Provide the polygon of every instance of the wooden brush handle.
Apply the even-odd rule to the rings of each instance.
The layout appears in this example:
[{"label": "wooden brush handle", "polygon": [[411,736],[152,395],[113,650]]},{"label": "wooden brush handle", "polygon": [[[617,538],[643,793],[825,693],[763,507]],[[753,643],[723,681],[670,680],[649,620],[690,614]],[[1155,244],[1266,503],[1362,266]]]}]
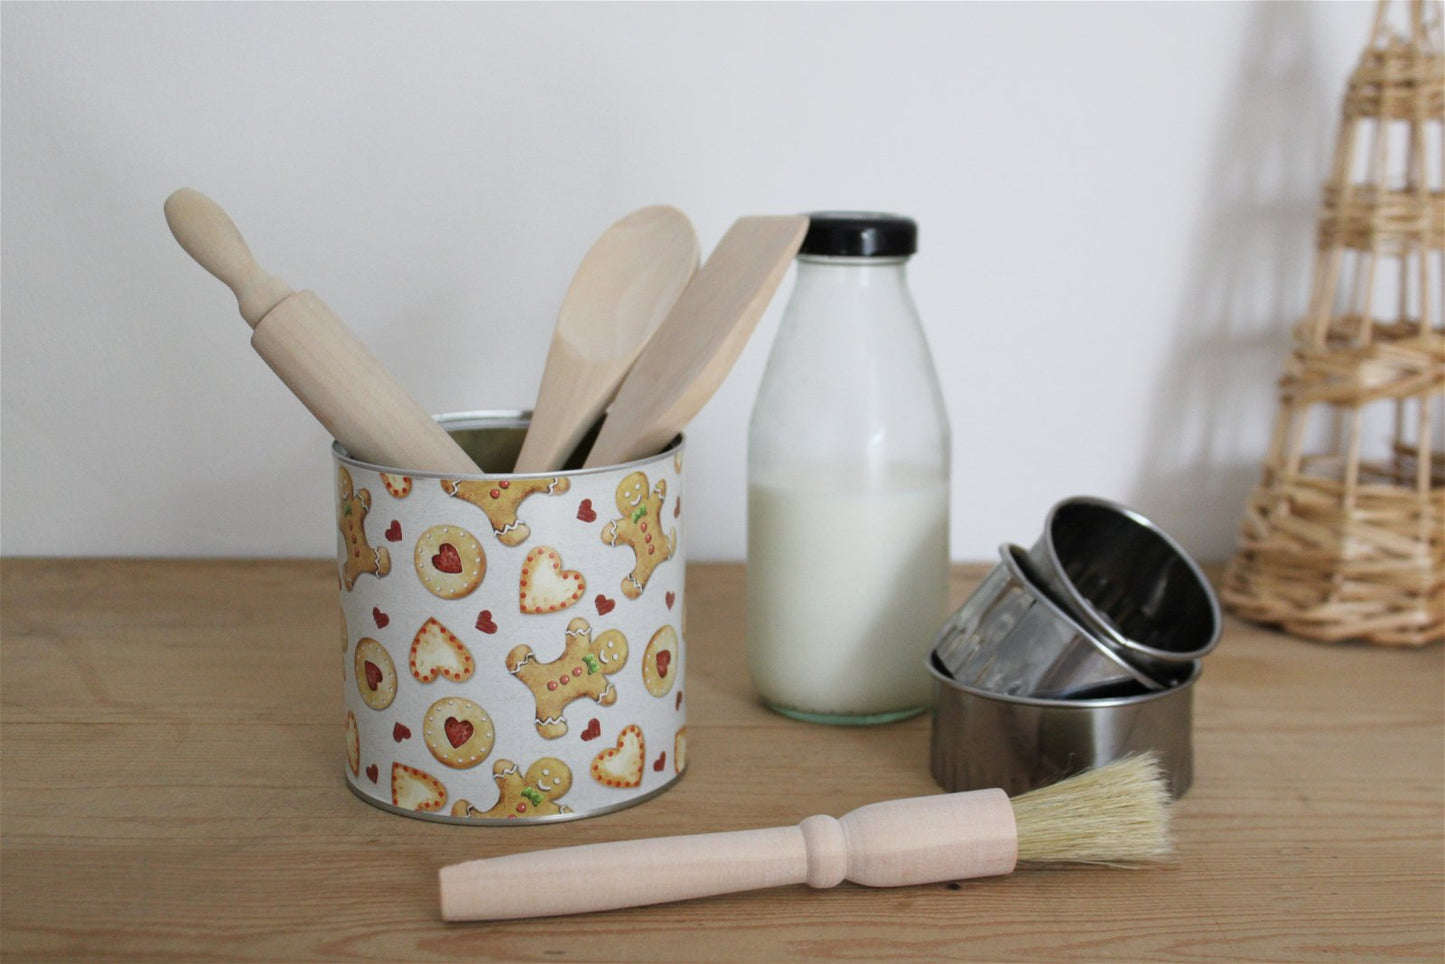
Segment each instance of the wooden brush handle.
[{"label": "wooden brush handle", "polygon": [[473,861],[443,868],[439,875],[442,919],[449,921],[510,919],[606,910],[793,884],[827,888],[848,880],[869,886],[896,886],[1005,874],[1013,870],[1017,853],[1017,833],[1010,801],[1004,791],[995,789],[889,801],[862,807],[840,818],[813,815],[797,826],[586,845]]},{"label": "wooden brush handle", "polygon": [[419,472],[474,474],[481,470],[340,320],[311,292],[294,293],[287,283],[260,268],[233,222],[217,204],[195,190],[181,189],[165,201],[165,216],[179,244],[203,267],[234,291],[242,316],[254,330],[252,346],[351,456],[371,464]]}]

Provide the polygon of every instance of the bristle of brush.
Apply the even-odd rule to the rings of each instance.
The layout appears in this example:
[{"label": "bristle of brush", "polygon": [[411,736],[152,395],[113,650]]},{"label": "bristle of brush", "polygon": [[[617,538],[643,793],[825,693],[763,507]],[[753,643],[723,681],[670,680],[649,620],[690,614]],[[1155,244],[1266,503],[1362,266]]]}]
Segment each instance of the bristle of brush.
[{"label": "bristle of brush", "polygon": [[1173,852],[1169,820],[1169,789],[1157,756],[1152,753],[1128,757],[1026,793],[1011,801],[1018,829],[1019,862],[1064,862],[1132,866],[1163,860]]}]

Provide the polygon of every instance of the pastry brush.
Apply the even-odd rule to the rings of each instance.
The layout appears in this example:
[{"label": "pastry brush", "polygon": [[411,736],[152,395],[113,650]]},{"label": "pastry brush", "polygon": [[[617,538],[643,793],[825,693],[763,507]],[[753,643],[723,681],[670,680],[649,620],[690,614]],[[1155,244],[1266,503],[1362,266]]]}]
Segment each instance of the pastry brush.
[{"label": "pastry brush", "polygon": [[841,817],[811,816],[795,826],[593,844],[476,860],[445,867],[439,873],[442,918],[447,921],[494,920],[591,912],[793,884],[827,888],[848,880],[870,887],[892,887],[1007,874],[1019,863],[1096,863],[1127,867],[1160,860],[1170,852],[1168,790],[1156,757],[1149,754],[1122,759],[1011,799],[999,788],[894,800],[864,806]]}]

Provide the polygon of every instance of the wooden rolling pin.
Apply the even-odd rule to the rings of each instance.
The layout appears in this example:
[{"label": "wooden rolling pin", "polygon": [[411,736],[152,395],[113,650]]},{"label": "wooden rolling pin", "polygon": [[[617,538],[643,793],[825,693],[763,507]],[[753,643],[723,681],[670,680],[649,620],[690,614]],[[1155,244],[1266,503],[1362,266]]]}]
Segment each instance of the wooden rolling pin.
[{"label": "wooden rolling pin", "polygon": [[417,472],[480,474],[479,467],[312,291],[294,292],[288,284],[260,268],[233,222],[215,202],[193,189],[180,189],[165,201],[165,216],[175,238],[193,259],[234,291],[242,316],[254,330],[251,344],[272,369],[352,457],[379,466]]}]

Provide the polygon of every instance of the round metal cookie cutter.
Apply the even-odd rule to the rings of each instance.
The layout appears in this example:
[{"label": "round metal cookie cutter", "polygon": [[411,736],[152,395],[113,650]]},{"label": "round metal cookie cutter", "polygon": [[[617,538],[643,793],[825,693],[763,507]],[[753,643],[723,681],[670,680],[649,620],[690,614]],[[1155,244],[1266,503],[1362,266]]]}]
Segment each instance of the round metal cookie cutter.
[{"label": "round metal cookie cutter", "polygon": [[1149,519],[1131,509],[1101,498],[1072,496],[1051,508],[1043,533],[1027,553],[1041,584],[1088,630],[1138,668],[1159,679],[1176,678],[1217,645],[1223,627],[1219,602],[1206,577],[1180,546]]},{"label": "round metal cookie cutter", "polygon": [[1177,680],[1177,671],[1162,679],[1140,670],[1089,632],[1040,586],[1027,553],[1018,546],[1005,544],[999,548],[1001,560],[959,610],[945,623],[932,648],[938,664],[954,681],[978,690],[1001,695],[1075,700],[1156,691]]}]

